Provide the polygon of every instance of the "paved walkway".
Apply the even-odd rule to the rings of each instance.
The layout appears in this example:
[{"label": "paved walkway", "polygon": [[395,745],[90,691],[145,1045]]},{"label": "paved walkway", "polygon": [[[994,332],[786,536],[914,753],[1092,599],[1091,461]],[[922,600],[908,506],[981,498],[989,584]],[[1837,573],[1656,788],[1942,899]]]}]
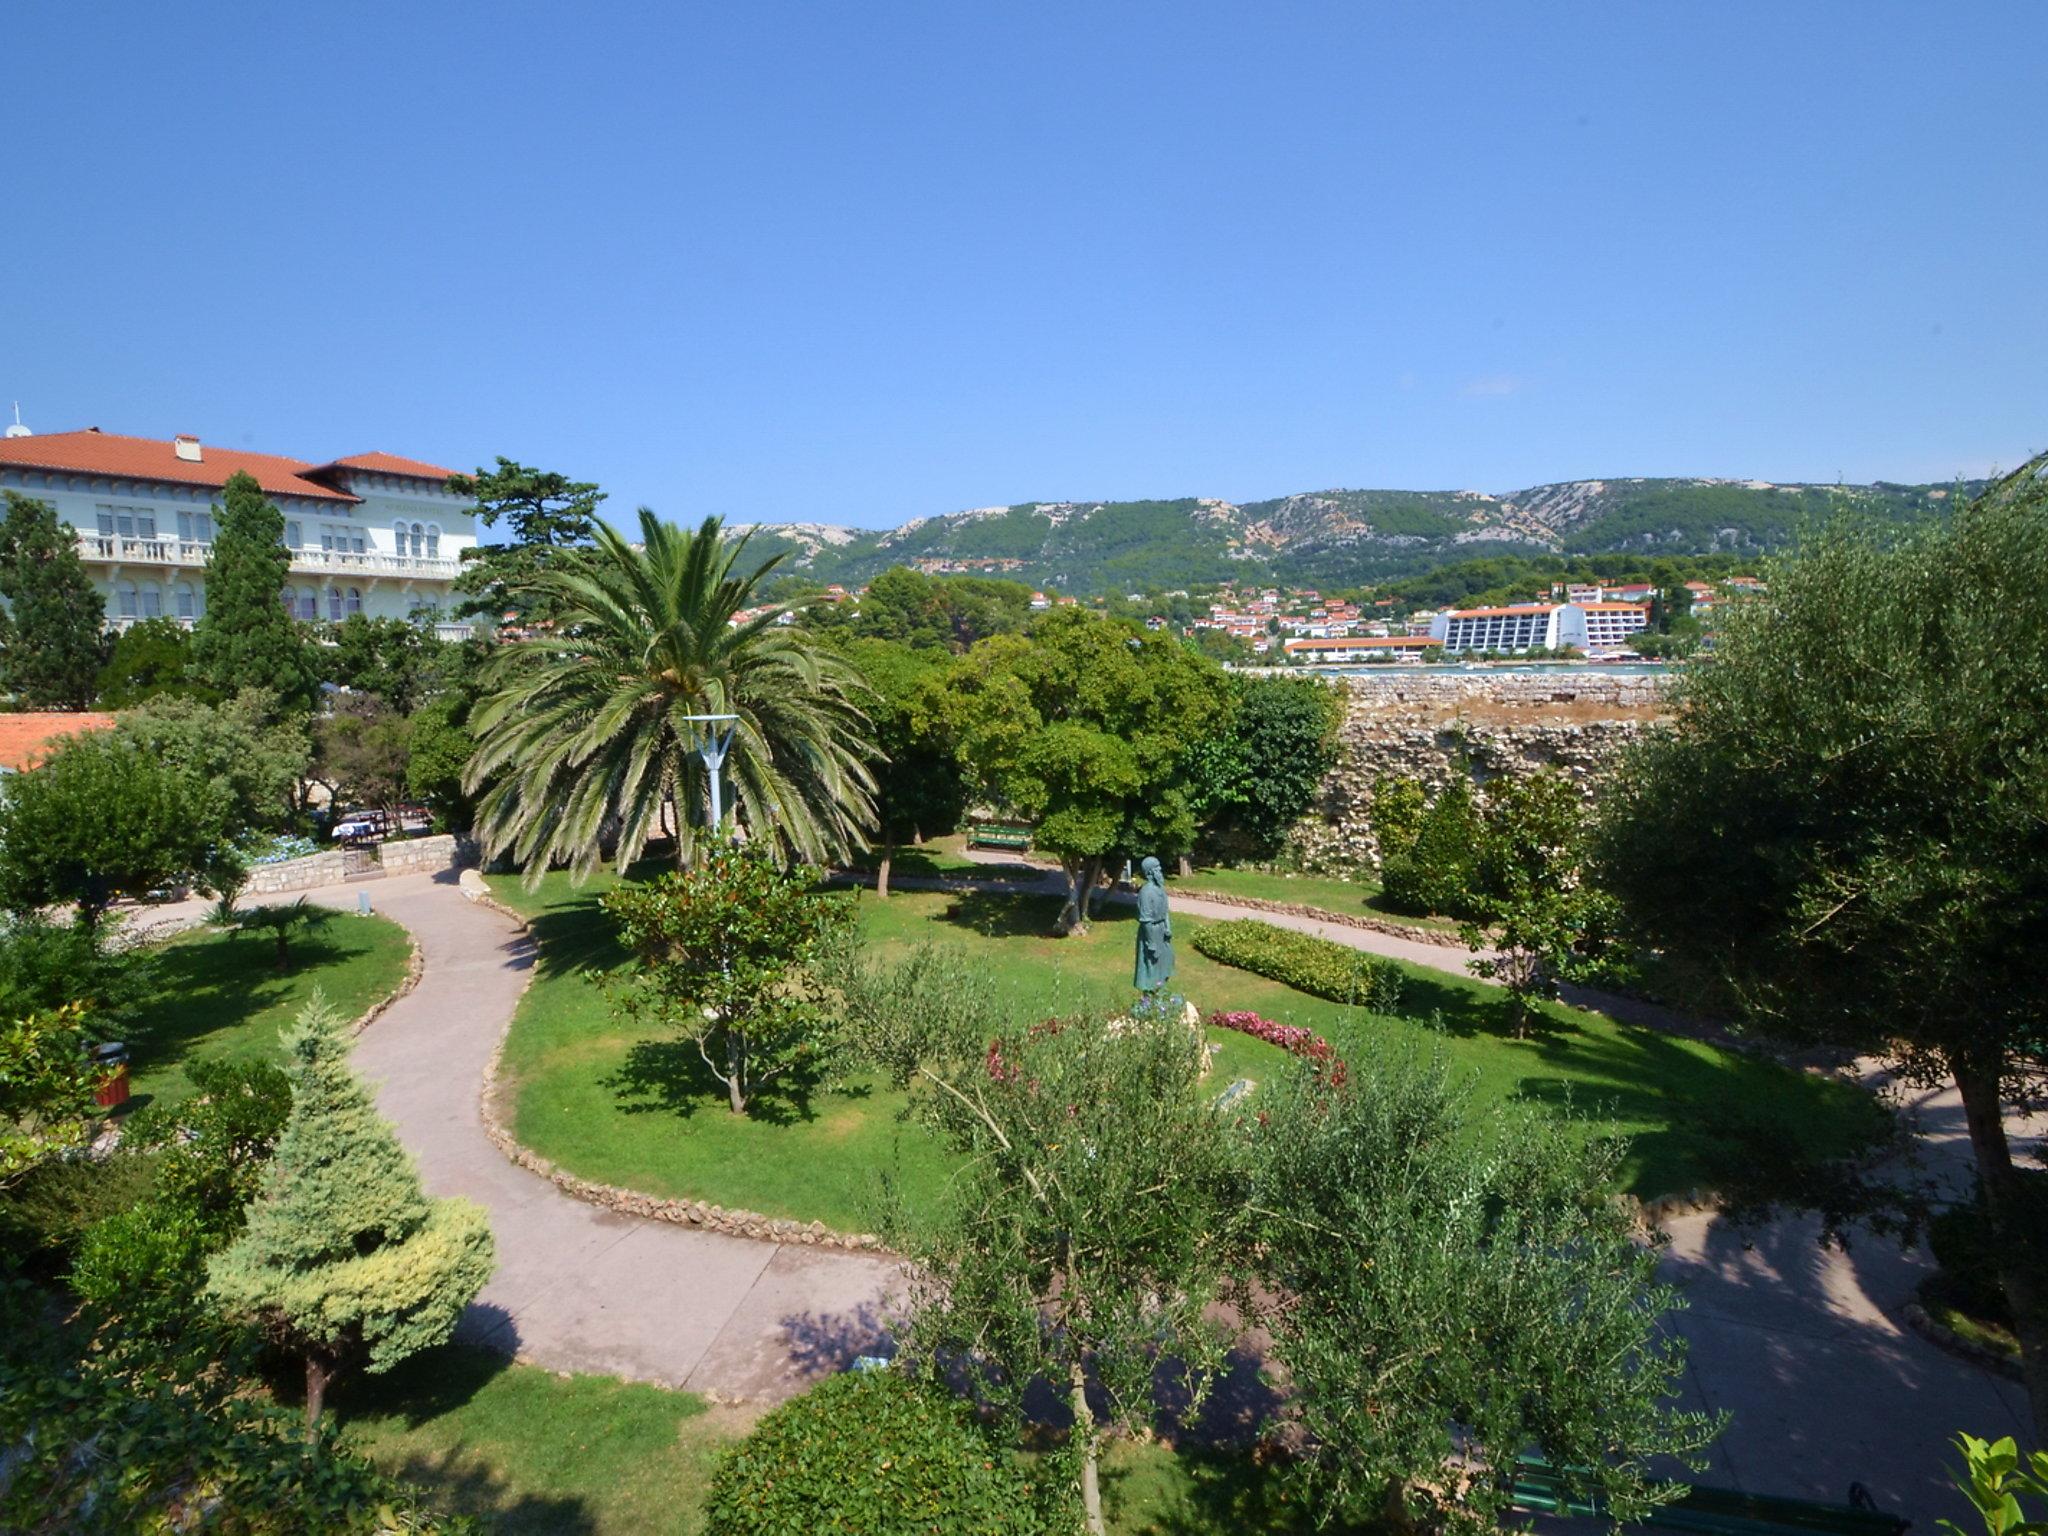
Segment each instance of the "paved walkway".
[{"label": "paved walkway", "polygon": [[[529,944],[503,916],[464,900],[450,878],[415,876],[316,892],[313,901],[349,909],[366,888],[378,910],[410,928],[424,953],[423,980],[362,1034],[355,1057],[436,1194],[465,1194],[487,1207],[497,1239],[499,1269],[465,1324],[466,1335],[556,1370],[597,1371],[738,1397],[782,1397],[878,1343],[878,1309],[894,1278],[891,1264],[869,1256],[751,1241],[602,1212],[508,1162],[483,1134],[479,1106],[481,1080],[533,963]],[[1821,1248],[1807,1218],[1744,1233],[1714,1215],[1675,1219],[1662,1271],[1690,1300],[1676,1327],[1692,1342],[1689,1403],[1734,1413],[1703,1482],[1840,1502],[1854,1481],[1930,1534],[1937,1516],[1963,1517],[1945,1476],[1952,1433],[2024,1433],[2020,1387],[1946,1355],[1898,1325],[1899,1309],[1929,1265],[1925,1254],[1866,1237],[1845,1254]],[[1260,915],[1364,949],[1463,974],[1461,951],[1310,919]],[[1954,1093],[1923,1094],[1909,1102],[1933,1160],[1961,1168],[1968,1154]],[[1244,916],[1244,910],[1177,897],[1176,910],[1201,916]],[[154,913],[157,921],[198,916],[200,904]],[[2039,1137],[2041,1122],[2015,1128]]]}]

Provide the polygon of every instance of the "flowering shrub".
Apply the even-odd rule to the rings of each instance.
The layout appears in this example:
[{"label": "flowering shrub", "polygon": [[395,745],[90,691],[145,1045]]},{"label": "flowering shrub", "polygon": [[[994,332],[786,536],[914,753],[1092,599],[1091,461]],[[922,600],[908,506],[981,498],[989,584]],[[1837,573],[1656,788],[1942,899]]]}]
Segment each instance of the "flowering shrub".
[{"label": "flowering shrub", "polygon": [[1325,1074],[1331,1086],[1340,1088],[1347,1079],[1348,1069],[1329,1041],[1305,1027],[1282,1024],[1250,1011],[1215,1011],[1205,1020],[1210,1027],[1240,1032],[1274,1045],[1308,1062],[1320,1073]]},{"label": "flowering shrub", "polygon": [[246,852],[247,862],[253,865],[269,865],[307,856],[320,851],[319,846],[312,838],[296,835],[278,835],[263,843],[259,843]]},{"label": "flowering shrub", "polygon": [[1129,1019],[1141,1021],[1157,1020],[1176,1021],[1187,1015],[1187,1003],[1184,997],[1178,994],[1167,996],[1157,992],[1140,994],[1138,1000],[1126,1011]]}]

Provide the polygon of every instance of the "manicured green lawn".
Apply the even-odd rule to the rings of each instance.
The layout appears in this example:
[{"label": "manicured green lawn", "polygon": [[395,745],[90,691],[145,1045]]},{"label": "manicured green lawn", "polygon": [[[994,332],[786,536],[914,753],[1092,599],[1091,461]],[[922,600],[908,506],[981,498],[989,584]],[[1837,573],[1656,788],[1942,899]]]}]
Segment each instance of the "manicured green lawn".
[{"label": "manicured green lawn", "polygon": [[450,1511],[487,1517],[496,1536],[631,1536],[635,1533],[687,1533],[702,1530],[701,1494],[718,1450],[744,1429],[731,1412],[714,1410],[693,1394],[601,1376],[561,1376],[475,1349],[449,1346],[416,1358],[383,1377],[359,1376],[338,1395],[335,1410],[345,1441],[389,1471],[427,1488],[435,1503]]},{"label": "manicured green lawn", "polygon": [[410,940],[403,928],[389,920],[310,908],[311,917],[290,936],[288,970],[276,970],[274,940],[265,933],[241,934],[205,929],[170,940],[151,959],[157,981],[156,994],[128,1036],[134,1099],[147,1095],[174,1102],[192,1092],[185,1064],[203,1058],[276,1061],[279,1031],[303,1007],[317,987],[346,1020],[358,1017],[404,981],[410,954]]},{"label": "manicured green lawn", "polygon": [[[698,1198],[845,1227],[867,1226],[882,1173],[893,1174],[911,1199],[944,1176],[944,1163],[921,1131],[898,1120],[901,1096],[868,1080],[771,1104],[759,1118],[733,1118],[689,1047],[615,1021],[601,990],[602,975],[621,960],[594,905],[597,881],[579,893],[553,875],[534,895],[498,888],[535,915],[541,965],[508,1039],[506,1062],[516,1085],[516,1134],[536,1150],[584,1176],[671,1196]],[[1746,1155],[1742,1127],[1773,1125],[1819,1156],[1850,1152],[1882,1123],[1882,1111],[1857,1089],[1557,1004],[1544,1010],[1551,1026],[1518,1041],[1503,1031],[1500,991],[1476,980],[1408,966],[1404,1018],[1373,1017],[1208,960],[1182,941],[1176,987],[1203,1010],[1250,1010],[1327,1035],[1355,1063],[1396,1051],[1440,1049],[1471,1077],[1480,1102],[1510,1099],[1571,1108],[1591,1133],[1622,1133],[1632,1138],[1625,1173],[1629,1190],[1645,1197],[1703,1186]],[[885,901],[859,894],[861,930],[878,946],[900,952],[929,940],[961,946],[970,971],[1025,1017],[1128,1003],[1134,923],[1129,907],[1107,908],[1087,937],[1051,937],[1056,901],[965,892],[901,892]],[[1218,1084],[1271,1075],[1284,1060],[1275,1048],[1234,1032],[1212,1031]]]}]

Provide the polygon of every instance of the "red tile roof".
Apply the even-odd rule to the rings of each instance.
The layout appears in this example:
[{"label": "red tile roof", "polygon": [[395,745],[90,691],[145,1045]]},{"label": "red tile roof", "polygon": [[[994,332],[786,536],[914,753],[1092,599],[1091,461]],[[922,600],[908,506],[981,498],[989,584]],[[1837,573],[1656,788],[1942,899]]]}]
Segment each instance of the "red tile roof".
[{"label": "red tile roof", "polygon": [[1454,610],[1449,614],[1452,619],[1543,614],[1551,613],[1558,604],[1536,604],[1465,610]]},{"label": "red tile roof", "polygon": [[355,469],[396,476],[444,482],[455,472],[425,462],[380,452],[371,452],[337,459],[308,472],[315,475],[331,470]]},{"label": "red tile roof", "polygon": [[248,471],[267,494],[351,503],[361,499],[306,477],[313,465],[287,457],[202,446],[198,463],[177,457],[173,441],[133,437],[89,430],[0,439],[0,468],[15,467],[219,488],[237,471]]},{"label": "red tile roof", "polygon": [[116,722],[111,714],[83,712],[69,713],[39,712],[0,715],[0,769],[20,771],[35,765],[62,739],[76,734],[111,728]]},{"label": "red tile roof", "polygon": [[1585,601],[1574,605],[1588,611],[1633,611],[1647,615],[1647,605],[1621,601]]}]

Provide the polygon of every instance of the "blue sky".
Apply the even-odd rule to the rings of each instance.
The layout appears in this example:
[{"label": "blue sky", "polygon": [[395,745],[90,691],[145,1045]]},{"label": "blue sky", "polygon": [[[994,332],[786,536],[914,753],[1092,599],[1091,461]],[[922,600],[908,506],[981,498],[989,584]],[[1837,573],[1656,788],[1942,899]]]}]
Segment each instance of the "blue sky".
[{"label": "blue sky", "polygon": [[377,448],[465,467],[500,453],[604,482],[615,516],[644,501],[668,515],[892,523],[914,515],[1030,499],[1197,495],[1244,499],[1336,485],[1496,489],[1595,475],[1709,473],[1787,479],[1931,479],[2017,461],[2048,442],[2048,137],[2039,96],[2048,7],[2028,4],[966,4],[130,5],[18,0],[5,14],[7,234],[0,241],[0,395],[41,431],[88,425],[318,457]]}]

